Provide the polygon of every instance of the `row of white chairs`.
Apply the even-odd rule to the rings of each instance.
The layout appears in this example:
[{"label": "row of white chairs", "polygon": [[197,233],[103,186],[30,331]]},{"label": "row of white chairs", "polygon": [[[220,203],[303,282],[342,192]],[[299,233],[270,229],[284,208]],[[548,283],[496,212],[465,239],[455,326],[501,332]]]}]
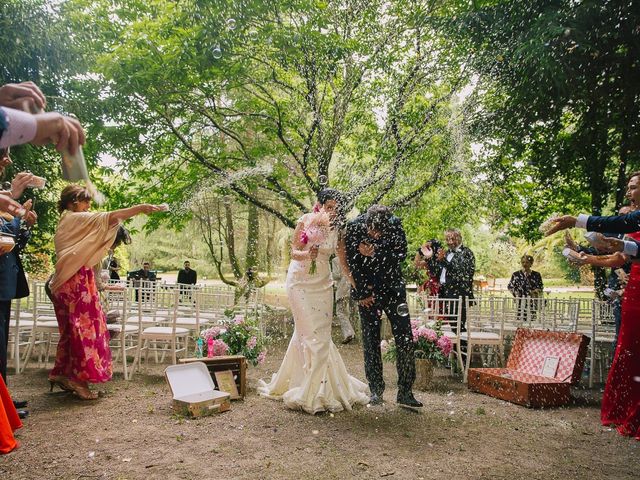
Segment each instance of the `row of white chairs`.
[{"label": "row of white chairs", "polygon": [[[150,352],[154,354],[156,361],[163,361],[167,353],[175,365],[178,355],[188,356],[189,352],[189,339],[197,337],[201,330],[223,318],[228,311],[233,310],[248,315],[256,315],[260,291],[251,291],[247,297],[237,298],[233,289],[200,289],[178,285],[172,286],[158,285],[153,282],[146,282],[136,286],[112,285],[102,293],[102,302],[106,311],[119,314],[117,322],[108,324],[114,360],[122,361],[123,375],[129,380],[140,363],[142,355],[147,359]],[[47,364],[59,337],[58,326],[53,305],[46,295],[43,282],[32,282],[30,297],[23,301],[14,301],[10,327],[10,355],[17,373],[21,373],[33,358],[37,358],[38,365]],[[133,357],[133,363],[129,364],[128,357]]]}]

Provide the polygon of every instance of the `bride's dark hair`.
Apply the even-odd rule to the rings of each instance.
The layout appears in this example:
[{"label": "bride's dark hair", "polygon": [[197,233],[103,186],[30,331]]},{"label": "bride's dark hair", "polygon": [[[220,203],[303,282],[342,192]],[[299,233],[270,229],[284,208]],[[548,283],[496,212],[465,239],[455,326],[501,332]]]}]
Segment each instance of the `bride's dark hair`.
[{"label": "bride's dark hair", "polygon": [[323,205],[328,201],[333,200],[337,203],[336,211],[337,214],[333,224],[338,227],[342,227],[346,216],[346,208],[347,200],[344,194],[335,189],[326,188],[321,190],[317,194],[317,198],[318,204]]}]

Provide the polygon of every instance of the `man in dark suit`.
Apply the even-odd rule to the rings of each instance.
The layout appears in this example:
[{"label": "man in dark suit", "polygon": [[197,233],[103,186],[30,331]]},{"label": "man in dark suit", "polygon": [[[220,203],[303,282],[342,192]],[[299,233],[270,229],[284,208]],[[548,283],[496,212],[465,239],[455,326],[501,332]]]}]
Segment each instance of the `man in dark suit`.
[{"label": "man in dark suit", "polygon": [[190,269],[190,261],[184,261],[184,268],[179,270],[177,279],[177,283],[187,285],[195,285],[197,282],[197,271]]},{"label": "man in dark suit", "polygon": [[423,406],[413,395],[412,388],[415,377],[415,366],[413,340],[406,298],[406,286],[402,275],[401,266],[407,255],[407,243],[400,219],[392,215],[388,207],[374,205],[363,215],[348,223],[339,251],[341,262],[351,284],[351,297],[358,302],[362,328],[365,370],[371,393],[371,405],[382,404],[385,386],[380,346],[381,336],[381,314],[385,312],[391,324],[397,348],[398,393],[397,401],[400,406],[411,408],[418,408]]},{"label": "man in dark suit", "polygon": [[[19,254],[24,248],[30,236],[29,228],[33,226],[37,218],[36,214],[30,210],[31,206],[31,200],[25,203],[26,211],[23,223],[21,218],[15,217],[10,220],[0,216],[0,231],[14,236],[16,245],[13,250],[0,256],[0,372],[6,384],[7,375],[9,328],[11,305],[12,299],[24,298],[29,295],[29,289]],[[26,402],[13,401],[17,409],[26,407]],[[17,411],[22,419],[28,414],[24,409]]]},{"label": "man in dark suit", "polygon": [[180,286],[181,295],[183,295],[187,297],[190,302],[191,299],[191,288],[184,285],[196,285],[197,281],[197,271],[190,269],[190,261],[184,261],[184,268],[179,270],[177,278],[177,282]]},{"label": "man in dark suit", "polygon": [[526,300],[529,298],[540,298],[543,290],[543,283],[541,273],[531,270],[534,260],[531,255],[524,255],[521,259],[522,269],[513,273],[507,287],[514,297],[518,298],[518,318],[523,320],[532,319],[537,309],[537,304],[535,300]]},{"label": "man in dark suit", "polygon": [[[145,261],[142,269],[135,271],[129,272],[128,278],[132,279],[135,287],[140,287],[141,283],[142,283],[143,288],[149,288],[149,284],[146,282],[154,282],[157,280],[156,276],[156,272],[150,270],[150,263]],[[143,292],[144,294],[142,300],[146,302],[149,298],[149,292]],[[138,301],[139,293],[139,288],[135,288],[135,301]]]},{"label": "man in dark suit", "polygon": [[443,298],[456,299],[462,296],[461,313],[461,330],[466,332],[466,298],[473,299],[473,279],[475,271],[475,258],[473,252],[463,244],[462,236],[459,230],[455,229],[449,229],[445,231],[445,239],[448,249],[440,249],[437,254],[432,260],[432,268],[438,273],[440,280],[439,298]]}]

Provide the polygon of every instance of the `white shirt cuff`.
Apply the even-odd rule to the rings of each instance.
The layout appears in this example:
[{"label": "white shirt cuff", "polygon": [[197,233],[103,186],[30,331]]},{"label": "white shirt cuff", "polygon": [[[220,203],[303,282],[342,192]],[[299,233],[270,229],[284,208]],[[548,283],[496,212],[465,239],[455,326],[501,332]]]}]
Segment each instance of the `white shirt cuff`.
[{"label": "white shirt cuff", "polygon": [[587,227],[587,222],[589,218],[589,215],[585,214],[579,214],[577,218],[575,226],[575,228],[579,228],[586,229]]},{"label": "white shirt cuff", "polygon": [[632,241],[624,241],[624,245],[623,252],[624,254],[632,257],[636,257],[638,254],[638,245],[636,242]]},{"label": "white shirt cuff", "polygon": [[29,142],[35,138],[37,127],[36,120],[33,114],[5,107],[0,107],[3,113],[6,117],[7,128],[2,134],[0,138],[0,148],[4,148]]}]

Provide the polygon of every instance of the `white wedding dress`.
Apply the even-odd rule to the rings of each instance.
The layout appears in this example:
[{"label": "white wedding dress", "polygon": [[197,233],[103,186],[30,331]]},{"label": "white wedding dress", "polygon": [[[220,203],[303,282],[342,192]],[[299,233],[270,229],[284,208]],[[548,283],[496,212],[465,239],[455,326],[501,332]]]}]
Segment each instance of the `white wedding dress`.
[{"label": "white wedding dress", "polygon": [[[342,359],[331,337],[331,331],[333,312],[333,293],[329,262],[329,257],[335,251],[337,236],[333,231],[320,246],[316,261],[317,269],[314,274],[310,274],[311,260],[292,260],[289,266],[286,282],[286,289],[295,324],[295,328],[286,353],[278,372],[274,374],[270,383],[259,380],[258,392],[263,396],[274,399],[282,399],[288,408],[305,411],[312,414],[324,411],[336,412],[344,409],[349,410],[355,403],[364,404],[369,403],[369,390],[366,384],[349,375]],[[310,218],[306,215],[300,219],[304,223]]]}]

